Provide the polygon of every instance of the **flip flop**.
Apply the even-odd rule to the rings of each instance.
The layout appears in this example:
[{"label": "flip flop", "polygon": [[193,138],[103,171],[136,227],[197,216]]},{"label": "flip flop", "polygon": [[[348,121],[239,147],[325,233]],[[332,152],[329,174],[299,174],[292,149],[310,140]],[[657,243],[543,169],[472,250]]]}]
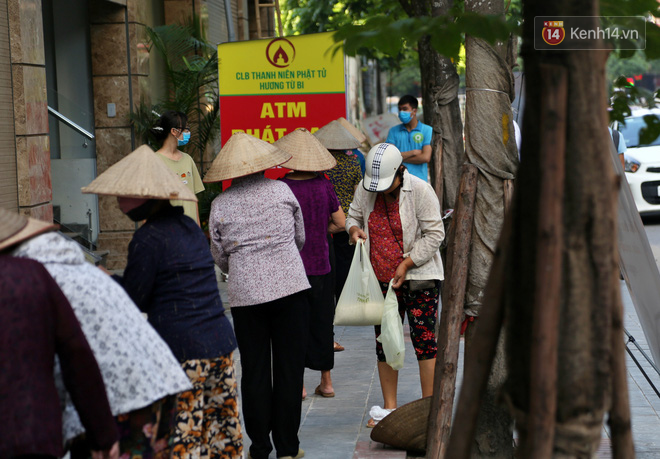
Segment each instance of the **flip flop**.
[{"label": "flip flop", "polygon": [[370,418],[366,425],[367,428],[374,428],[376,426],[377,422],[372,418]]},{"label": "flip flop", "polygon": [[328,393],[321,391],[320,385],[316,387],[315,392],[316,395],[319,395],[326,398],[330,398],[335,397],[335,393],[333,392]]},{"label": "flip flop", "polygon": [[334,352],[340,352],[345,350],[345,348],[343,346],[336,342],[334,342]]}]

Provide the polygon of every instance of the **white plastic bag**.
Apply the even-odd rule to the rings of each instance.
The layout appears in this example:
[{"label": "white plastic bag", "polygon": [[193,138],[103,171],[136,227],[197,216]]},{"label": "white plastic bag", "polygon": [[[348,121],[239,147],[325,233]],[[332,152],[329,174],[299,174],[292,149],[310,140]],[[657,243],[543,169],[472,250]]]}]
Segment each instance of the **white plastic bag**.
[{"label": "white plastic bag", "polygon": [[391,279],[384,303],[384,309],[381,327],[381,333],[377,340],[382,343],[383,351],[385,355],[387,364],[391,366],[394,370],[398,370],[403,367],[405,352],[405,347],[402,322],[398,310],[398,303],[396,295],[392,286],[393,281]]},{"label": "white plastic bag", "polygon": [[358,240],[356,248],[347,278],[336,307],[334,325],[357,326],[376,325],[380,324],[383,313],[383,304],[384,300],[380,286],[370,262],[369,256],[363,240]]}]

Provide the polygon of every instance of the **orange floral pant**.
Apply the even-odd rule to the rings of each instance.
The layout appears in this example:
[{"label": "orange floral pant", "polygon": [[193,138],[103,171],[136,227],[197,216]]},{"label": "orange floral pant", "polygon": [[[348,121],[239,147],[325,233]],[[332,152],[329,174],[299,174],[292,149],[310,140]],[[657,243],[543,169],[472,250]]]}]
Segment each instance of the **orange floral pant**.
[{"label": "orange floral pant", "polygon": [[238,407],[237,386],[231,354],[219,358],[191,360],[185,362],[181,365],[193,384],[193,390],[184,392],[177,396],[173,427],[169,443],[172,458],[188,459],[227,458],[242,458],[243,442]]}]

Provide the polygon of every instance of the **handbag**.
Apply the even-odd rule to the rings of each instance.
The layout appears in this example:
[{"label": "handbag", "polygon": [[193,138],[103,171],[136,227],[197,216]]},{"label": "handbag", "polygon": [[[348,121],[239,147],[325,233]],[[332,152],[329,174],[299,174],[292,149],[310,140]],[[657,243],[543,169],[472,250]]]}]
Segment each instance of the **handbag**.
[{"label": "handbag", "polygon": [[339,298],[335,313],[334,325],[355,326],[380,325],[382,317],[384,297],[370,261],[364,241],[358,240],[346,281]]},{"label": "handbag", "polygon": [[382,343],[383,351],[385,355],[387,364],[395,370],[400,370],[403,366],[405,354],[405,346],[403,332],[403,325],[398,310],[398,303],[396,295],[392,287],[393,282],[391,279],[389,286],[384,302],[384,308],[381,326],[381,333],[377,340]]}]

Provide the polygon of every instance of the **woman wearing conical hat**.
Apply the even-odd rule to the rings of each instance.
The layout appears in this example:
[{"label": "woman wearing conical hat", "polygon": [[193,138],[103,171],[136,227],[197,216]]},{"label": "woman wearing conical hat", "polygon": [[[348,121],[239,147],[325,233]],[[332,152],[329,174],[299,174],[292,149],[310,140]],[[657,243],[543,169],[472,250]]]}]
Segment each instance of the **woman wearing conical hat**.
[{"label": "woman wearing conical hat", "polygon": [[310,287],[299,251],[305,243],[305,230],[300,206],[290,188],[282,182],[265,178],[263,171],[284,163],[292,157],[275,146],[243,133],[236,133],[224,145],[204,178],[205,183],[232,179],[232,186],[222,193],[213,201],[209,224],[212,253],[220,269],[229,274],[229,299],[241,357],[243,410],[246,430],[252,442],[249,455],[252,459],[267,459],[272,450],[271,435],[278,458],[299,458],[304,456],[298,436],[300,423],[309,308],[306,292]]},{"label": "woman wearing conical hat", "polygon": [[67,299],[43,266],[34,260],[13,257],[9,253],[17,244],[37,235],[53,229],[53,225],[24,217],[4,209],[0,209],[0,324],[0,361],[4,362],[0,376],[0,423],[2,427],[0,438],[0,458],[24,458],[28,457],[53,458],[63,456],[62,414],[53,371],[56,355],[62,364],[62,377],[85,427],[93,450],[110,458],[117,458],[119,453],[117,428],[111,412],[99,367]]},{"label": "woman wearing conical hat", "polygon": [[170,441],[172,457],[190,459],[204,457],[241,458],[243,445],[239,419],[237,389],[232,356],[236,340],[220,299],[213,262],[206,237],[199,226],[184,214],[183,208],[171,206],[170,199],[196,201],[194,194],[163,163],[148,146],[142,146],[99,175],[83,192],[116,196],[121,210],[135,222],[147,220],[135,233],[129,245],[128,260],[122,277],[114,276],[140,309],[148,314],[148,320],[168,345],[194,387],[176,396]]},{"label": "woman wearing conical hat", "polygon": [[[192,389],[192,385],[168,346],[145,319],[140,311],[119,284],[93,265],[86,261],[84,253],[78,244],[57,232],[49,232],[28,239],[18,245],[12,252],[13,256],[32,259],[42,263],[54,279],[69,301],[99,365],[106,388],[112,413],[119,418],[121,436],[120,447],[123,454],[147,456],[153,454],[150,442],[144,442],[144,429],[153,429],[162,398]],[[85,431],[70,396],[62,384],[61,367],[56,365],[55,374],[62,407],[62,420],[64,441],[69,442]]]},{"label": "woman wearing conical hat", "polygon": [[[362,145],[339,120],[331,121],[313,134],[327,150],[328,149],[337,162],[337,166],[325,172],[333,185],[345,215],[348,215],[349,207],[353,199],[355,190],[362,179],[362,174],[358,157],[351,151]],[[347,277],[355,247],[349,244],[348,233],[343,232],[334,234],[332,240],[335,258],[335,264],[333,268],[335,272],[335,298],[339,298]]]},{"label": "woman wearing conical hat", "polygon": [[[331,169],[336,165],[336,161],[326,148],[311,134],[306,129],[298,129],[277,140],[274,144],[294,157],[285,164],[287,168],[294,171],[280,180],[289,186],[301,206],[305,229],[305,244],[301,252],[302,259],[311,288],[308,292],[308,299],[310,306],[310,323],[306,362],[306,367],[313,370],[321,371],[321,380],[314,393],[327,398],[335,396],[330,372],[334,366],[333,329],[335,304],[334,299],[334,285],[329,258],[328,233],[344,233],[345,217],[331,182],[317,172]],[[303,388],[303,399],[307,392]]]}]

